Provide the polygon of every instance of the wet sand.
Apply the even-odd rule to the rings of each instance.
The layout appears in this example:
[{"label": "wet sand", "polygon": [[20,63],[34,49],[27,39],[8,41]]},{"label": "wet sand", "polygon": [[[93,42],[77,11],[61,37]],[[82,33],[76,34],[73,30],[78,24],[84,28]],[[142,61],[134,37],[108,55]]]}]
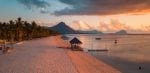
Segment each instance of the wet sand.
[{"label": "wet sand", "polygon": [[1,54],[0,57],[0,73],[120,73],[120,72],[108,65],[101,61],[99,61],[86,53],[79,51],[75,52],[67,49],[59,48],[57,47],[67,47],[68,45],[65,41],[61,40],[59,36],[55,37],[51,37],[39,39],[29,41],[25,41],[20,44],[16,44],[14,47],[16,48],[10,53],[6,54]]},{"label": "wet sand", "polygon": [[120,72],[114,68],[113,68],[110,66],[99,60],[98,60],[90,55],[86,53],[78,51],[74,51],[72,52],[73,51],[69,51],[67,52],[71,59],[72,59],[73,65],[74,63],[79,73],[122,73]]}]

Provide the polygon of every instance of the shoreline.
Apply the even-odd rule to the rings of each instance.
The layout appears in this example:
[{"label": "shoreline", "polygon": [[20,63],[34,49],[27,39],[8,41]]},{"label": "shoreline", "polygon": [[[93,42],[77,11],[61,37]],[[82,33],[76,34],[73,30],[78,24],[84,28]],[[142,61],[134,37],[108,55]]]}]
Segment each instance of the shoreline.
[{"label": "shoreline", "polygon": [[[109,65],[102,61],[97,59],[93,56],[88,53],[81,51],[74,51],[66,49],[65,48],[66,53],[71,60],[73,64],[79,73],[122,73],[116,69],[110,65]],[[60,38],[61,41],[66,43],[63,44],[67,46],[68,44],[68,43]],[[77,62],[78,61],[80,62]]]},{"label": "shoreline", "polygon": [[3,73],[44,73],[42,72],[47,73],[101,73],[99,72],[106,73],[122,73],[117,70],[101,61],[99,61],[95,58],[87,53],[79,51],[72,51],[67,49],[59,48],[57,47],[68,47],[69,44],[61,39],[60,36],[50,36],[52,37],[48,37],[35,40],[27,41],[21,44],[16,44],[14,45],[15,49],[10,53],[8,54],[0,55],[0,72]]},{"label": "shoreline", "polygon": [[87,53],[79,51],[68,51],[67,53],[72,60],[73,63],[76,67],[79,73],[121,73],[121,72],[109,65],[100,60],[99,60],[92,56]]}]

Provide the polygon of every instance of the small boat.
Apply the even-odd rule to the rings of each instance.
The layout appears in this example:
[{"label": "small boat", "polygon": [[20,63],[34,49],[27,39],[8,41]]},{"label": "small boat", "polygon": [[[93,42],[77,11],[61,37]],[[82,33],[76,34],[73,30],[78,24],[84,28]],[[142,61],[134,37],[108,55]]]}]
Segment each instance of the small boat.
[{"label": "small boat", "polygon": [[101,40],[101,38],[95,38],[95,40]]},{"label": "small boat", "polygon": [[69,37],[65,36],[67,35],[63,35],[60,37],[64,40],[69,40]]}]

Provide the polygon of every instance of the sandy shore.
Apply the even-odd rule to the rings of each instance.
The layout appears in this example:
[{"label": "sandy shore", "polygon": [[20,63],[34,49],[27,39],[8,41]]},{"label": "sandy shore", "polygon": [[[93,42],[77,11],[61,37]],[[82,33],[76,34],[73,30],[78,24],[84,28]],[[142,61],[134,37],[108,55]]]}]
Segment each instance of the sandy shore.
[{"label": "sandy shore", "polygon": [[76,67],[79,72],[80,73],[122,73],[117,70],[108,65],[103,62],[99,60],[98,60],[90,55],[88,55],[88,54],[83,52],[75,51],[71,52],[73,51],[69,51],[67,52],[71,59],[73,63],[73,65],[74,63]]},{"label": "sandy shore", "polygon": [[0,57],[0,73],[121,73],[115,69],[100,61],[99,61],[86,53],[80,52],[74,52],[66,49],[58,48],[56,47],[67,47],[67,46],[66,42],[62,41],[59,37],[49,37],[47,38],[39,39],[28,41],[26,41],[20,44],[16,44],[15,47],[15,48],[11,53],[5,54],[1,54]]}]

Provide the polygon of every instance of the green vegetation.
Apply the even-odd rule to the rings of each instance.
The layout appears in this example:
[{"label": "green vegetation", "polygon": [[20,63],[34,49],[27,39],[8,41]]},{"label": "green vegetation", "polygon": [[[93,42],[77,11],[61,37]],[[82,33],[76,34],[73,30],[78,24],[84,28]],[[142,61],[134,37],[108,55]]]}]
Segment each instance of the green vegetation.
[{"label": "green vegetation", "polygon": [[8,22],[0,22],[0,39],[10,41],[14,40],[15,41],[31,40],[31,39],[35,38],[46,37],[51,35],[55,35],[58,34],[58,33],[48,29],[47,27],[41,26],[36,24],[36,22],[34,22],[34,21],[30,23],[26,21],[22,21],[22,20],[23,19],[19,18],[18,19],[14,21],[12,20],[11,20]]}]

